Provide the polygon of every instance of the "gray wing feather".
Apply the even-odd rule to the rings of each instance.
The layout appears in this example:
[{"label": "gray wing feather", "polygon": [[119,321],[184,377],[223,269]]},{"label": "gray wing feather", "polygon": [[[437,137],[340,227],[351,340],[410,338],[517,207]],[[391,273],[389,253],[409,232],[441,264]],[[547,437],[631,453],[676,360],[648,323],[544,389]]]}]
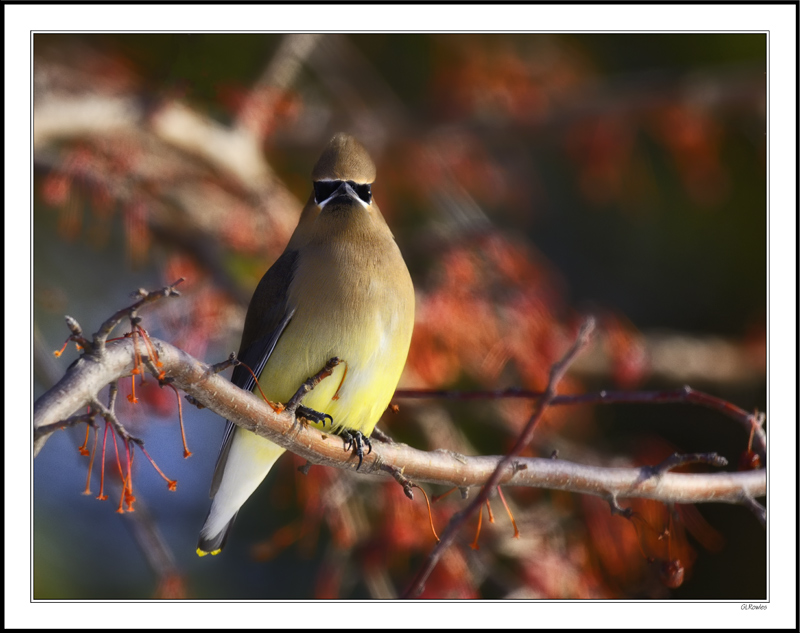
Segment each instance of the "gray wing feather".
[{"label": "gray wing feather", "polygon": [[[260,302],[252,301],[248,313],[238,358],[251,369],[256,376],[260,375],[274,350],[280,337],[294,314],[294,309],[289,309],[286,302],[288,287],[295,270],[297,257],[296,251],[289,251],[284,253],[264,275],[256,292],[260,297]],[[227,421],[210,489],[210,497],[214,497],[220,485],[234,435],[235,424]],[[244,390],[252,391],[255,386],[255,379],[243,366],[239,365],[234,368],[231,381]]]},{"label": "gray wing feather", "polygon": [[[244,354],[241,360],[251,368],[257,377],[262,372],[280,337],[295,312],[291,311],[287,314],[273,333],[265,342],[260,341],[246,351],[255,350],[259,354]],[[214,498],[221,482],[228,453],[232,444],[233,432],[236,426],[233,422],[227,421],[220,450],[215,467],[215,471],[211,482],[210,497]],[[237,384],[237,380],[231,380],[243,389],[250,391],[255,387],[255,380],[250,373],[243,369],[242,374],[246,373],[247,378],[243,384]],[[251,364],[249,356],[257,357],[257,362]],[[234,369],[240,369],[239,365]]]}]

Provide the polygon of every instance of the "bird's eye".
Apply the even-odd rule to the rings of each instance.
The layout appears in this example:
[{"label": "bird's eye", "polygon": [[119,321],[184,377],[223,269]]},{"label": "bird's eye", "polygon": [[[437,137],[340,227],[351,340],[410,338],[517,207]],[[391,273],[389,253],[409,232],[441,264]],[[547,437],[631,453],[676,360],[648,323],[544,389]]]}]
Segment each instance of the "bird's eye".
[{"label": "bird's eye", "polygon": [[371,184],[358,184],[348,180],[348,183],[354,190],[357,194],[361,200],[367,204],[371,204],[372,197],[371,194]]},{"label": "bird's eye", "polygon": [[328,199],[338,189],[341,184],[341,181],[320,181],[314,182],[315,202],[318,204]]}]

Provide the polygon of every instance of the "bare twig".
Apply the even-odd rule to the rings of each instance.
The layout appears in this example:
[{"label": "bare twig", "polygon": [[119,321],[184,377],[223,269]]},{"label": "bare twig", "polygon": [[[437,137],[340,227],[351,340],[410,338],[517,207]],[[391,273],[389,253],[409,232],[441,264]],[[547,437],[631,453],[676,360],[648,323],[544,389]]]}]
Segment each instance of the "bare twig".
[{"label": "bare twig", "polygon": [[108,337],[115,327],[126,317],[134,321],[137,317],[138,310],[143,306],[168,296],[178,296],[181,294],[174,288],[185,280],[181,278],[171,284],[157,291],[149,292],[142,289],[138,290],[136,294],[141,298],[132,305],[118,311],[103,323],[100,328],[93,336],[93,340],[90,349],[102,355]]},{"label": "bare twig", "polygon": [[376,426],[373,430],[371,435],[371,439],[380,441],[381,442],[391,444],[395,443],[393,439],[386,433]]},{"label": "bare twig", "polygon": [[83,335],[82,329],[76,319],[68,315],[64,317],[68,327],[72,333],[70,339],[74,341],[87,350],[91,349],[91,343],[84,338]]},{"label": "bare twig", "polygon": [[633,509],[629,507],[625,508],[620,506],[617,499],[617,495],[612,493],[608,495],[606,499],[609,504],[612,515],[619,515],[625,518],[630,519],[633,515]]},{"label": "bare twig", "polygon": [[35,442],[59,429],[70,427],[81,423],[85,423],[93,427],[96,427],[94,420],[96,412],[92,411],[91,413],[87,413],[71,416],[65,419],[46,425],[38,427],[34,429],[34,440]]},{"label": "bare twig", "polygon": [[483,487],[480,494],[476,496],[466,509],[454,515],[441,537],[440,541],[428,557],[424,565],[405,592],[404,597],[416,597],[423,591],[425,582],[447,548],[452,544],[458,531],[469,517],[483,506],[492,491],[501,481],[503,473],[511,466],[513,472],[517,471],[517,467],[512,466],[515,457],[532,441],[535,426],[542,416],[546,408],[555,396],[558,384],[575,358],[588,343],[596,322],[591,316],[583,324],[575,342],[562,359],[552,367],[546,391],[539,401],[525,428],[512,449],[498,464],[495,470]]},{"label": "bare twig", "polygon": [[286,403],[285,410],[293,414],[300,404],[304,396],[318,385],[323,379],[328,377],[332,374],[332,370],[341,363],[339,358],[334,357],[330,359],[320,371],[312,377],[308,378],[298,389],[291,399]]},{"label": "bare twig", "polygon": [[[763,459],[766,453],[766,434],[763,429],[764,417],[762,413],[750,413],[731,403],[715,396],[685,386],[677,390],[628,392],[614,391],[603,391],[592,393],[555,396],[549,406],[589,404],[680,403],[690,403],[713,409],[740,423],[749,435],[756,426],[754,434],[755,447]],[[542,399],[544,392],[511,388],[503,390],[472,391],[399,389],[394,394],[394,398],[472,400],[517,398],[522,399]]]},{"label": "bare twig", "polygon": [[660,463],[647,469],[652,473],[652,476],[659,476],[669,471],[678,467],[690,464],[699,463],[709,464],[720,467],[726,466],[729,462],[724,457],[720,456],[716,453],[706,453],[684,454],[675,453]]},{"label": "bare twig", "polygon": [[130,434],[125,427],[119,420],[113,410],[104,406],[99,400],[94,399],[90,405],[111,425],[114,430],[124,442],[133,442],[142,447],[144,446],[144,441]]},{"label": "bare twig", "polygon": [[756,501],[752,496],[744,495],[741,503],[755,514],[762,526],[766,527],[767,516],[767,512],[766,508]]},{"label": "bare twig", "polygon": [[214,373],[219,373],[232,366],[236,366],[239,363],[236,352],[232,352],[227,359],[218,363],[212,364],[209,368],[210,371]]},{"label": "bare twig", "polygon": [[401,470],[393,466],[387,465],[383,467],[385,471],[390,473],[398,483],[402,486],[404,493],[409,499],[413,500],[413,493],[412,488],[416,485],[404,476]]}]

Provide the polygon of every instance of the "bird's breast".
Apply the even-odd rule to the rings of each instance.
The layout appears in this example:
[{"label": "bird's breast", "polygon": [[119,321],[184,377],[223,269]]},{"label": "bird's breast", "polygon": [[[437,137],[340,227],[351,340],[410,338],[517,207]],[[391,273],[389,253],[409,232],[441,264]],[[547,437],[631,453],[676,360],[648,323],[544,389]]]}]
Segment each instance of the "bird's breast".
[{"label": "bird's breast", "polygon": [[335,427],[345,427],[369,434],[390,400],[402,372],[409,348],[414,315],[413,288],[404,262],[393,240],[388,248],[358,248],[333,242],[327,249],[308,248],[301,254],[289,291],[288,302],[295,312],[264,370],[260,383],[269,398],[285,403],[309,376],[314,375],[335,355],[342,363],[303,400],[304,405],[333,416]]}]

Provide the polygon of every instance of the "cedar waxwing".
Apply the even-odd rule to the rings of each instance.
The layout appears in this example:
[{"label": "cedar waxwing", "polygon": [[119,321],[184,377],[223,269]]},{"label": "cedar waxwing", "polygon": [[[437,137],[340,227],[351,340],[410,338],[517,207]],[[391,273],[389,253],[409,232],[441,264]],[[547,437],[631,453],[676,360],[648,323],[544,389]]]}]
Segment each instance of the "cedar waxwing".
[{"label": "cedar waxwing", "polygon": [[[332,417],[332,431],[353,431],[357,450],[361,453],[360,434],[368,438],[395,391],[407,357],[414,321],[414,291],[409,273],[392,234],[371,195],[371,185],[375,179],[375,166],[364,147],[348,134],[335,135],[312,170],[314,189],[285,250],[260,281],[248,308],[238,358],[253,370],[267,399],[285,404],[308,378],[319,372],[333,356],[342,360],[329,376],[304,397],[304,416],[316,421],[318,427]],[[200,533],[197,554],[218,553],[224,546],[237,513],[285,449],[228,421],[211,486],[212,506]],[[241,365],[233,370],[232,382],[243,389],[253,390],[256,382]]]}]

